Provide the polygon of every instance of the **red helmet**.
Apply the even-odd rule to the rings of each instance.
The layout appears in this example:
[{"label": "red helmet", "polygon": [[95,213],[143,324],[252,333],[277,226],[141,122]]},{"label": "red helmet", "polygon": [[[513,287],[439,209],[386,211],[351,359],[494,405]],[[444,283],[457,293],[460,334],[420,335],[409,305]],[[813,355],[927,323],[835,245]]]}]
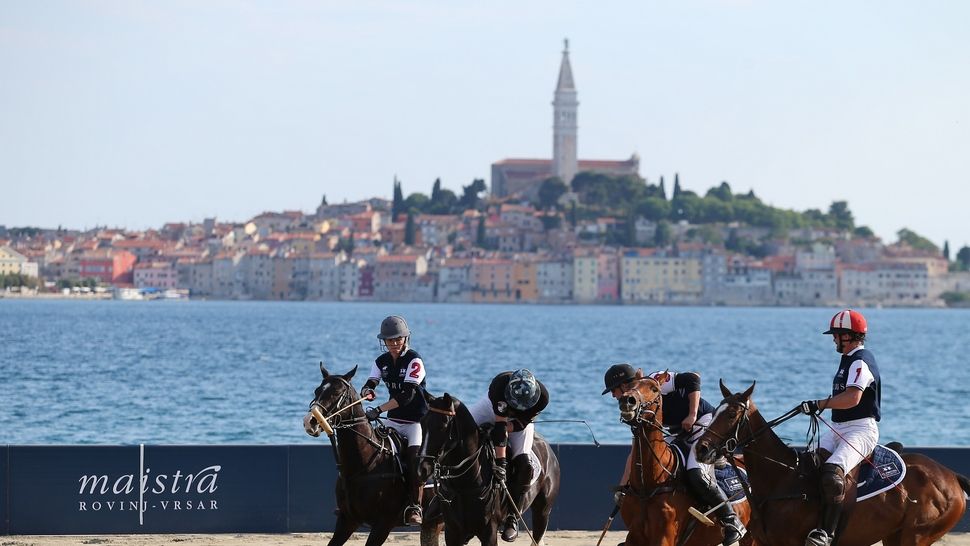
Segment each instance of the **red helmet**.
[{"label": "red helmet", "polygon": [[867,334],[867,323],[865,317],[859,312],[854,310],[846,309],[835,314],[831,320],[829,329],[822,334],[854,333],[863,334]]}]

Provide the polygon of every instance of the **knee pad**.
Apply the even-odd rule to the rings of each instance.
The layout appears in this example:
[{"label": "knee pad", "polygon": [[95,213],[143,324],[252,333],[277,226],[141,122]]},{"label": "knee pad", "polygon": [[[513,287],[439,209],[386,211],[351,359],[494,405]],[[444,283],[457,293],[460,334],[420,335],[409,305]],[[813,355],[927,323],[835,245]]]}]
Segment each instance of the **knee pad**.
[{"label": "knee pad", "polygon": [[502,422],[498,422],[491,430],[490,435],[492,443],[496,447],[504,447],[508,445],[508,430],[506,424]]},{"label": "knee pad", "polygon": [[838,465],[826,463],[822,465],[821,474],[821,487],[823,496],[827,502],[841,503],[844,498],[845,487],[844,476],[844,471]]}]

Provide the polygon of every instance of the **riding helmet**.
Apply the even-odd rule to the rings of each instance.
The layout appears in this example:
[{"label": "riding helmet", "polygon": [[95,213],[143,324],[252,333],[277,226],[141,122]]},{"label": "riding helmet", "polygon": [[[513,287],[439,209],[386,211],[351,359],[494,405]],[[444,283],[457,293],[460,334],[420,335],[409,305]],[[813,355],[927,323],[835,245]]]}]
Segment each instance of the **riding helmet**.
[{"label": "riding helmet", "polygon": [[636,374],[635,370],[630,364],[624,363],[611,365],[604,377],[605,388],[601,394],[604,395],[626,382],[633,380]]},{"label": "riding helmet", "polygon": [[505,390],[505,394],[506,400],[511,407],[520,411],[524,411],[533,407],[539,399],[541,393],[538,382],[532,373],[527,369],[521,369],[514,372],[510,378]]},{"label": "riding helmet", "polygon": [[822,334],[837,334],[846,333],[867,334],[867,323],[865,318],[860,312],[850,309],[846,309],[835,314],[830,322],[830,327]]},{"label": "riding helmet", "polygon": [[392,339],[410,336],[409,328],[404,318],[400,316],[387,316],[382,322],[380,328],[380,333],[377,335],[378,339],[383,340]]}]

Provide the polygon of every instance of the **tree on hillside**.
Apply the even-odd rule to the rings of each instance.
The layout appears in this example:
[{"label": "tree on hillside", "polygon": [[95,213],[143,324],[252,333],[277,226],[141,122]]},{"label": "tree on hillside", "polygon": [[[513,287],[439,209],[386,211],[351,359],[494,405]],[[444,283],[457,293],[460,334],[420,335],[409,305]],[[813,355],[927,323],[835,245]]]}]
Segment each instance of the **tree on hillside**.
[{"label": "tree on hillside", "polygon": [[654,235],[654,246],[661,248],[668,246],[671,242],[672,238],[672,232],[670,224],[666,221],[661,221],[657,223]]},{"label": "tree on hillside", "polygon": [[657,197],[649,197],[642,200],[637,204],[636,211],[639,215],[651,221],[655,222],[669,218],[671,210],[671,202]]},{"label": "tree on hillside", "polygon": [[395,175],[394,184],[392,205],[391,220],[393,222],[397,221],[398,215],[404,212],[404,200],[400,180],[399,182]]},{"label": "tree on hillside", "polygon": [[673,190],[672,199],[677,199],[682,191],[679,180],[679,173],[675,173],[674,189]]},{"label": "tree on hillside", "polygon": [[713,197],[721,200],[722,201],[729,202],[734,198],[729,184],[725,181],[723,181],[719,186],[710,188],[704,197]]},{"label": "tree on hillside", "polygon": [[627,246],[633,247],[638,245],[636,233],[636,215],[631,211],[627,216],[625,220],[624,226],[623,243]]},{"label": "tree on hillside", "polygon": [[477,209],[479,205],[480,194],[485,191],[486,191],[487,187],[483,179],[474,179],[470,185],[462,187],[463,193],[458,203],[461,210]]},{"label": "tree on hillside", "polygon": [[873,231],[869,227],[865,226],[857,226],[853,231],[853,236],[857,238],[873,238],[875,235]]},{"label": "tree on hillside", "polygon": [[566,184],[558,177],[551,177],[542,182],[538,190],[539,204],[541,208],[546,209],[555,207],[560,197],[568,191]]},{"label": "tree on hillside", "polygon": [[437,203],[440,198],[441,187],[441,183],[440,178],[436,178],[433,185],[431,196],[431,203]]},{"label": "tree on hillside", "polygon": [[915,249],[930,251],[939,253],[940,249],[936,245],[926,238],[907,228],[902,228],[897,233],[898,239],[899,241],[907,244]]},{"label": "tree on hillside", "polygon": [[970,269],[970,247],[966,246],[962,246],[958,251],[956,255],[956,260],[961,266],[964,271]]},{"label": "tree on hillside", "polygon": [[833,226],[841,230],[852,230],[854,227],[854,219],[846,201],[835,201],[830,206],[828,214],[832,219]]},{"label": "tree on hillside", "polygon": [[949,247],[948,240],[945,240],[943,250],[943,255],[944,259],[948,262],[950,261],[950,251]]},{"label": "tree on hillside", "polygon": [[667,198],[666,191],[664,181],[662,176],[661,175],[659,185],[659,189],[660,197],[664,199],[665,201]]},{"label": "tree on hillside", "polygon": [[424,212],[430,207],[430,200],[427,195],[417,192],[409,195],[404,201],[402,212],[407,212],[409,213],[413,211]]},{"label": "tree on hillside", "polygon": [[322,198],[321,205],[321,206],[325,206],[328,205],[327,199],[325,194],[324,193]]},{"label": "tree on hillside", "polygon": [[485,219],[484,215],[479,217],[479,221],[476,232],[476,246],[482,248],[486,248],[486,232]]},{"label": "tree on hillside", "polygon": [[407,245],[415,245],[416,228],[413,210],[409,210],[407,214],[407,218],[405,228],[404,243]]},{"label": "tree on hillside", "polygon": [[571,203],[569,214],[569,221],[573,229],[575,229],[577,222],[577,205],[575,199]]}]

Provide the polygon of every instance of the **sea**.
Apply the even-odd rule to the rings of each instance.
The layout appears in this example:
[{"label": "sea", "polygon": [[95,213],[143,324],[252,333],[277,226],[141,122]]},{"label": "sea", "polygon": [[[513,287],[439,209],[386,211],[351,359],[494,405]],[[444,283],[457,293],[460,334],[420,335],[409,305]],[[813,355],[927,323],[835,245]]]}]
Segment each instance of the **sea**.
[{"label": "sea", "polygon": [[[0,299],[0,444],[311,444],[328,440],[306,436],[301,423],[321,376],[320,365],[340,375],[357,370],[351,381],[360,388],[381,350],[376,336],[381,320],[390,313],[405,316],[412,332],[412,344],[426,360],[428,390],[436,396],[446,392],[470,403],[482,398],[494,374],[527,367],[549,388],[551,402],[538,419],[537,430],[552,442],[629,444],[631,429],[619,421],[616,401],[602,394],[604,372],[612,363],[627,362],[645,370],[699,371],[703,397],[715,405],[721,399],[719,379],[734,391],[756,384],[753,396],[766,418],[778,416],[805,399],[827,397],[839,360],[830,336],[822,335],[835,308],[486,305],[314,302],[192,301],[103,301]],[[883,379],[881,441],[917,446],[970,446],[970,370],[967,347],[970,342],[970,309],[862,309],[871,327],[867,346],[876,356]],[[791,445],[805,445],[809,419],[800,415],[776,429]],[[387,391],[379,387],[378,396],[386,401]]]}]

